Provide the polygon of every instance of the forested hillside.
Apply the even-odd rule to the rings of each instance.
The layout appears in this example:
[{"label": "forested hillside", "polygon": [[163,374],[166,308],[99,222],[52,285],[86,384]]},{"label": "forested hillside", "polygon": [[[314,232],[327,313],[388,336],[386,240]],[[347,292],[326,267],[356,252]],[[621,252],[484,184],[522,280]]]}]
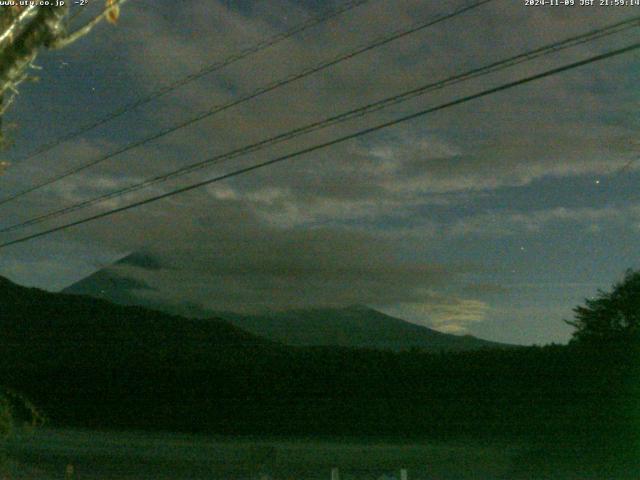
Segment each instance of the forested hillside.
[{"label": "forested hillside", "polygon": [[151,429],[239,434],[405,435],[450,438],[481,436],[534,438],[551,435],[570,445],[590,439],[608,454],[619,453],[619,442],[629,446],[636,433],[639,394],[637,344],[624,343],[597,349],[575,345],[433,354],[416,352],[399,353],[330,347],[292,348],[264,341],[220,321],[190,320],[136,307],[124,307],[85,297],[56,294],[21,287],[4,280],[0,286],[0,301],[2,305],[0,371],[4,384],[29,396],[48,416],[52,424],[102,428]]}]

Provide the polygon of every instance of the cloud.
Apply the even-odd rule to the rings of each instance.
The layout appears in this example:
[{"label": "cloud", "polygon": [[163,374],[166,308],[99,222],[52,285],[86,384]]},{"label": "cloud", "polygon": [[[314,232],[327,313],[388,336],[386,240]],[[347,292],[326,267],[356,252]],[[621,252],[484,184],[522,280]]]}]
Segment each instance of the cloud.
[{"label": "cloud", "polygon": [[125,257],[118,262],[118,265],[124,265],[136,267],[149,271],[158,271],[163,268],[163,264],[162,260],[152,255],[142,251],[139,251]]},{"label": "cloud", "polygon": [[160,224],[153,220],[137,222],[116,231],[100,233],[102,244],[114,251],[137,248],[141,229],[145,231],[144,238],[162,238],[162,242],[146,243],[143,254],[135,256],[136,261],[122,261],[117,265],[116,274],[148,284],[159,292],[143,292],[147,298],[156,298],[165,302],[189,302],[220,310],[252,311],[320,306],[345,306],[354,304],[391,303],[423,300],[425,289],[437,287],[457,273],[456,269],[420,261],[407,261],[398,254],[396,242],[382,236],[351,228],[322,227],[310,228],[283,228],[262,222],[239,204],[229,205],[233,201],[218,201],[212,212],[199,218],[174,218],[171,223]]},{"label": "cloud", "polygon": [[[251,180],[234,182],[228,191],[248,196],[264,218],[278,225],[377,218],[430,201],[425,197],[455,192],[495,190],[505,186],[523,186],[550,175],[570,177],[622,167],[636,151],[635,130],[611,121],[611,103],[624,105],[615,112],[621,120],[635,111],[622,90],[606,87],[626,81],[625,69],[617,63],[607,70],[552,78],[542,87],[515,90],[394,128],[384,133],[318,153],[263,172],[254,172]],[[335,113],[498,58],[616,19],[620,14],[611,10],[604,18],[584,9],[570,19],[543,12],[523,12],[490,5],[375,51],[197,124],[67,181],[48,193],[54,201],[59,194],[70,202],[143,179]],[[265,7],[235,8],[227,2],[197,0],[185,5],[162,1],[153,9],[136,5],[124,14],[118,31],[100,30],[91,45],[76,52],[75,63],[88,62],[97,55],[112,70],[126,76],[129,91],[141,95],[282,30],[282,12],[291,24],[317,13],[302,6],[280,1]],[[128,136],[139,137],[255,89],[385,33],[391,13],[396,24],[409,24],[417,18],[426,18],[446,10],[442,5],[428,6],[415,0],[406,0],[395,4],[393,13],[383,3],[358,8],[308,32],[190,84],[122,119],[137,126],[124,134],[115,121],[85,145],[96,152],[73,152],[74,143],[55,153],[54,170],[65,168],[73,158],[89,159],[117,147]],[[303,147],[429,105],[518,76],[515,72],[547,66],[541,63],[430,95],[408,104],[305,137],[245,159],[248,164]],[[564,58],[599,50],[600,44],[590,44],[559,55]],[[207,176],[231,167],[202,171]],[[518,33],[505,26],[518,22]]]},{"label": "cloud", "polygon": [[483,301],[466,298],[461,298],[432,293],[428,302],[410,302],[384,308],[386,312],[422,325],[430,327],[442,332],[459,334],[466,333],[471,325],[485,320],[490,309],[489,305]]},{"label": "cloud", "polygon": [[[558,227],[589,231],[640,228],[639,216],[622,192],[605,207],[585,199],[580,205],[558,201],[518,209],[511,206],[513,192],[556,179],[569,181],[589,175],[608,176],[638,155],[636,72],[622,57],[483,98],[283,163],[13,248],[0,261],[3,269],[30,283],[57,287],[140,248],[150,256],[143,261],[118,267],[132,278],[146,281],[164,295],[226,308],[272,308],[359,303],[403,306],[422,320],[447,329],[464,329],[486,317],[488,306],[476,297],[487,294],[494,279],[444,295],[444,284],[466,285],[459,264],[483,261],[448,249],[450,240],[471,237],[480,242]],[[557,9],[528,9],[506,2],[495,2],[223,112],[2,207],[4,225],[138,182],[389,96],[624,18],[624,9],[574,9],[566,16]],[[61,56],[43,56],[42,86],[26,86],[17,109],[19,155],[40,141],[50,140],[224,57],[294,25],[325,7],[314,2],[232,2],[209,0],[182,2],[158,0],[151,6],[136,1],[124,9],[118,28],[102,28]],[[406,25],[454,8],[444,3],[404,0],[370,3],[187,85],[31,162],[15,162],[1,179],[3,193],[16,191],[193,116],[387,34],[389,25]],[[447,89],[223,163],[64,218],[73,220],[304,148],[624,44],[630,35],[621,34]],[[480,212],[473,205],[488,198],[503,206]],[[636,162],[624,174],[633,179],[640,170]],[[61,57],[71,66],[63,71],[56,67]]]},{"label": "cloud", "polygon": [[475,295],[501,295],[509,293],[510,289],[504,286],[498,284],[492,283],[477,283],[473,284],[469,284],[463,287],[462,291],[468,294]]},{"label": "cloud", "polygon": [[547,227],[551,225],[564,225],[581,226],[588,233],[598,233],[603,225],[612,225],[622,228],[634,228],[640,220],[640,209],[632,204],[621,207],[610,206],[598,208],[575,208],[559,207],[548,209],[519,212],[505,211],[500,211],[485,213],[459,219],[449,226],[449,234],[453,236],[460,236],[473,235],[494,237],[501,236],[510,236],[525,233],[540,233]]}]

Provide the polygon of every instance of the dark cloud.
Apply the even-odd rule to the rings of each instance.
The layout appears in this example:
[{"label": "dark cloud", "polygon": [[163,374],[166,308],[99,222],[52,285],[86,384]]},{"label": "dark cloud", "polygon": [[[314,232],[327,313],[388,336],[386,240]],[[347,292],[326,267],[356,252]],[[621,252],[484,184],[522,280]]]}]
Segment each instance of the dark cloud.
[{"label": "dark cloud", "polygon": [[[455,331],[470,328],[479,335],[494,308],[504,307],[510,299],[489,287],[530,281],[526,272],[545,266],[549,283],[566,274],[550,256],[528,256],[528,243],[535,234],[538,251],[555,251],[547,232],[588,245],[604,232],[623,239],[638,230],[637,162],[620,175],[615,173],[637,155],[637,54],[569,72],[457,107],[279,165],[12,248],[0,257],[1,272],[27,283],[57,289],[134,252],[117,267],[120,275],[146,288],[133,288],[136,294],[229,309],[287,308],[320,305],[370,304],[392,308],[416,321]],[[3,226],[158,175],[381,98],[625,18],[629,10],[613,8],[525,8],[521,3],[498,0],[458,18],[393,43],[124,154],[1,208]],[[43,55],[42,85],[27,86],[14,110],[17,148],[7,153],[12,162],[41,141],[53,139],[95,118],[317,13],[319,5],[301,2],[156,1],[152,7],[130,1],[117,28],[100,28],[85,42],[60,54]],[[220,104],[354,48],[396,28],[455,8],[448,3],[405,0],[394,2],[371,2],[310,31],[197,81],[28,163],[14,162],[0,180],[2,192],[14,192]],[[89,209],[92,214],[281,155],[403,115],[625,44],[631,37],[625,32],[463,84],[245,156]],[[622,271],[638,247],[624,246],[625,257],[608,251],[597,258],[569,258],[564,262],[577,278],[581,268],[605,264]],[[540,332],[540,320],[528,332],[521,321],[522,339],[566,338],[566,331],[550,328],[549,338]],[[611,188],[610,199],[590,194],[600,178],[625,188]],[[559,194],[551,181],[577,189]],[[461,265],[474,264],[473,279]],[[523,278],[511,278],[515,264]],[[64,220],[83,218],[79,211]],[[57,68],[63,59],[70,67]]]},{"label": "dark cloud", "polygon": [[477,295],[481,296],[494,295],[498,294],[499,295],[507,294],[510,292],[509,288],[496,284],[486,283],[478,283],[476,284],[468,284],[463,288],[463,292],[472,295]]},{"label": "dark cloud", "polygon": [[[281,228],[256,221],[233,225],[217,215],[200,219],[196,228],[186,231],[175,224],[166,226],[166,241],[146,245],[144,258],[162,259],[152,264],[163,268],[150,270],[138,262],[118,265],[118,272],[152,285],[160,297],[178,302],[187,300],[214,309],[249,311],[317,306],[341,306],[374,302],[391,304],[400,301],[420,301],[429,297],[425,292],[446,282],[457,271],[439,265],[402,259],[397,244],[384,236],[347,228],[326,227],[308,228]],[[151,298],[154,294],[146,291],[139,294]]]},{"label": "dark cloud", "polygon": [[156,257],[144,251],[139,251],[131,254],[118,261],[116,265],[124,265],[136,267],[150,271],[157,271],[163,268],[162,259]]}]

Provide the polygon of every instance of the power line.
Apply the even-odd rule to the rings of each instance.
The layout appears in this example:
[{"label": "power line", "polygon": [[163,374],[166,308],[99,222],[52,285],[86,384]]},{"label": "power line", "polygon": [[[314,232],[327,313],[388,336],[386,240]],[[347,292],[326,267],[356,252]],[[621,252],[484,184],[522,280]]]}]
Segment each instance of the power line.
[{"label": "power line", "polygon": [[463,7],[451,12],[412,26],[407,29],[399,30],[391,34],[380,38],[345,54],[341,54],[334,58],[303,70],[261,87],[247,95],[213,107],[187,120],[162,130],[145,138],[127,145],[106,155],[68,170],[54,177],[0,200],[1,206],[20,197],[61,180],[133,149],[141,146],[224,111],[299,80],[353,58],[359,55],[437,24],[455,17],[494,0],[480,0],[473,4]]},{"label": "power line", "polygon": [[0,249],[24,242],[109,216],[199,188],[211,184],[294,158],[378,131],[431,113],[442,110],[519,86],[573,69],[640,49],[640,42],[602,54],[593,56],[583,60],[555,68],[470,95],[432,107],[386,122],[322,143],[279,157],[196,183],[120,207],[43,231],[0,244]]},{"label": "power line", "polygon": [[115,110],[101,118],[91,123],[81,127],[53,141],[45,144],[26,156],[20,161],[27,161],[52,149],[59,145],[90,131],[135,109],[140,107],[177,89],[197,79],[226,67],[234,63],[271,47],[293,36],[369,2],[371,0],[351,0],[341,6],[322,15],[310,18],[303,22],[284,32],[276,34],[244,49],[238,51],[222,59],[203,67],[199,70],[185,77],[179,79],[147,95],[125,105]]},{"label": "power line", "polygon": [[636,17],[540,47],[439,81],[430,83],[381,100],[283,133],[243,147],[213,157],[146,180],[142,182],[89,199],[57,210],[51,211],[25,221],[0,229],[0,233],[6,233],[64,215],[103,201],[121,196],[141,189],[209,166],[225,160],[252,153],[299,136],[359,117],[408,100],[431,91],[476,78],[571,47],[586,43],[639,25],[640,15]]}]

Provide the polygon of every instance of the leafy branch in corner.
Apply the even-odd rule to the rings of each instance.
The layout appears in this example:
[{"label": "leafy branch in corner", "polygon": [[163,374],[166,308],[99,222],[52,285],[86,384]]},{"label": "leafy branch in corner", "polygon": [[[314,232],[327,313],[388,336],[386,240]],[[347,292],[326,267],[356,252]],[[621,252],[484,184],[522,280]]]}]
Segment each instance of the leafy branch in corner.
[{"label": "leafy branch in corner", "polygon": [[[104,19],[113,24],[118,20],[119,8],[126,0],[106,0],[105,10],[77,29],[69,29],[69,2],[56,6],[15,5],[5,7],[0,10],[0,148],[6,148],[7,142],[3,134],[2,123],[3,116],[16,99],[20,84],[29,80],[33,81],[38,79],[31,72],[40,68],[33,64],[41,50],[55,50],[65,48],[87,35]],[[6,162],[0,162],[0,175],[7,166]]]}]

